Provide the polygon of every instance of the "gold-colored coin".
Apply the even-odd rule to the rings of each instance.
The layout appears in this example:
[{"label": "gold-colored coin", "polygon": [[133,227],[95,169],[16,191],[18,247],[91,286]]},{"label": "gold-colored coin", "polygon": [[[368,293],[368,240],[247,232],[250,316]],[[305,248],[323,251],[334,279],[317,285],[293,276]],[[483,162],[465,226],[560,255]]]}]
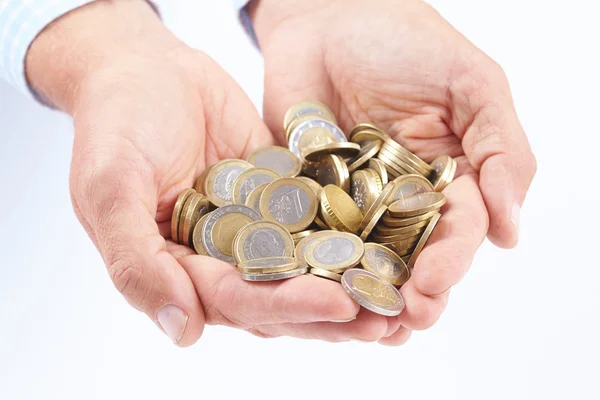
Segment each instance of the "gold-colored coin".
[{"label": "gold-colored coin", "polygon": [[320,198],[321,192],[323,188],[320,184],[313,179],[306,177],[301,176],[296,178],[297,179],[305,183],[312,189],[315,194],[316,198]]},{"label": "gold-colored coin", "polygon": [[298,265],[297,261],[292,257],[269,257],[267,258],[263,258],[244,261],[238,264],[238,270],[243,274],[259,274],[276,273],[290,271],[296,269]]},{"label": "gold-colored coin", "polygon": [[395,188],[387,201],[387,205],[399,200],[421,193],[433,192],[433,187],[429,181],[421,175],[410,174],[400,176],[394,179]]},{"label": "gold-colored coin", "polygon": [[377,187],[377,192],[380,193],[383,189],[384,185],[382,181],[381,180],[380,175],[374,170],[369,168],[365,168],[361,171],[365,171],[367,173],[372,175],[376,183]]},{"label": "gold-colored coin", "polygon": [[378,235],[383,235],[391,236],[398,235],[404,235],[408,237],[412,236],[422,231],[426,227],[430,220],[425,220],[414,224],[406,226],[400,227],[393,227],[391,228],[385,225],[381,224],[377,225],[375,229]]},{"label": "gold-colored coin", "polygon": [[209,212],[202,216],[198,222],[194,227],[192,231],[192,248],[200,255],[208,256],[206,249],[203,242],[202,231],[204,224],[211,213]]},{"label": "gold-colored coin", "polygon": [[424,214],[413,217],[403,218],[395,218],[388,215],[384,215],[381,221],[382,221],[384,225],[390,228],[394,228],[405,227],[419,223],[419,222],[428,221],[437,213],[437,209]]},{"label": "gold-colored coin", "polygon": [[400,167],[404,170],[411,174],[416,174],[426,176],[412,165],[407,158],[406,158],[400,153],[396,153],[392,151],[390,147],[389,147],[384,144],[379,152],[389,158],[394,164]]},{"label": "gold-colored coin", "polygon": [[373,141],[374,142],[369,142],[362,146],[361,146],[359,154],[354,157],[353,159],[348,162],[348,168],[350,173],[356,170],[365,164],[378,153],[381,147],[381,142]]},{"label": "gold-colored coin", "polygon": [[418,257],[425,246],[428,240],[436,225],[441,217],[441,214],[437,213],[431,220],[429,224],[424,232],[421,237],[414,250],[408,263],[408,266],[411,270],[414,266]]},{"label": "gold-colored coin", "polygon": [[265,168],[251,168],[241,173],[232,186],[232,195],[234,204],[244,204],[250,192],[256,187],[266,183],[269,183],[282,177],[278,173],[271,169]]},{"label": "gold-colored coin", "polygon": [[353,142],[363,145],[367,143],[372,141],[381,142],[387,138],[389,138],[388,134],[380,128],[374,125],[366,123],[362,123],[355,126],[351,131],[349,135],[349,139]]},{"label": "gold-colored coin", "polygon": [[180,243],[189,246],[193,239],[191,234],[193,229],[201,217],[209,211],[209,201],[203,195],[196,193],[191,195],[184,205],[179,226],[179,235]]},{"label": "gold-colored coin", "polygon": [[365,241],[382,216],[387,210],[387,206],[381,204],[372,216],[370,214],[370,219],[360,234],[360,238]]},{"label": "gold-colored coin", "polygon": [[393,182],[389,182],[382,190],[378,197],[365,214],[360,224],[359,228],[359,232],[363,232],[369,223],[373,218],[374,214],[379,210],[380,206],[384,204],[388,197],[391,193],[395,186]]},{"label": "gold-colored coin", "polygon": [[401,257],[409,254],[413,252],[418,242],[419,237],[414,237],[416,238],[412,238],[400,241],[392,242],[377,242],[395,251]]},{"label": "gold-colored coin", "polygon": [[197,192],[193,189],[186,189],[179,194],[179,195],[174,206],[171,222],[171,238],[175,243],[180,243],[179,234],[179,227],[181,215],[184,206],[186,201],[192,194]]},{"label": "gold-colored coin", "polygon": [[306,246],[304,257],[307,263],[310,267],[323,269],[328,271],[333,270],[348,269],[357,265],[360,261],[364,253],[364,245],[361,239],[355,235],[345,232],[333,232],[328,235],[316,239]]},{"label": "gold-colored coin", "polygon": [[271,221],[255,221],[244,226],[236,235],[233,242],[233,255],[237,264],[254,259],[259,259],[273,257],[292,257],[294,249],[294,244],[292,236],[281,224]]},{"label": "gold-colored coin", "polygon": [[350,187],[350,180],[348,168],[343,158],[337,155],[328,155],[323,158],[319,165],[317,177],[318,183],[323,186],[330,185],[334,185],[339,187],[348,194]]},{"label": "gold-colored coin", "polygon": [[317,178],[319,163],[304,161],[302,167],[302,173],[307,176],[313,178]]},{"label": "gold-colored coin", "polygon": [[380,184],[381,182],[378,176],[374,171],[370,172],[366,170],[360,170],[353,173],[351,177],[351,189],[350,193],[352,198],[363,214],[367,212],[370,207],[377,199],[381,191]]},{"label": "gold-colored coin", "polygon": [[245,202],[246,206],[251,208],[260,213],[260,199],[264,190],[270,183],[265,183],[258,186],[251,191],[248,195]]},{"label": "gold-colored coin", "polygon": [[329,227],[336,230],[349,232],[353,233],[358,231],[360,225],[362,220],[362,214],[359,208],[349,195],[344,191],[338,187],[333,185],[328,185],[324,187],[321,196],[321,215]]},{"label": "gold-colored coin", "polygon": [[305,258],[306,248],[312,241],[329,235],[335,231],[326,230],[324,231],[319,231],[312,234],[306,237],[301,239],[296,245],[294,251],[294,257],[298,260],[299,267],[303,268],[304,267],[308,267],[308,265]]},{"label": "gold-colored coin", "polygon": [[225,159],[211,167],[205,178],[204,183],[205,188],[204,192],[211,203],[217,207],[232,204],[232,190],[235,180],[246,170],[253,168],[253,165],[243,160]]},{"label": "gold-colored coin", "polygon": [[344,159],[356,156],[360,151],[360,147],[358,144],[350,142],[335,142],[304,149],[303,154],[304,158],[308,161],[315,162],[319,162],[326,156],[332,154],[338,155]]},{"label": "gold-colored coin", "polygon": [[[411,255],[410,253],[409,255],[403,256],[401,258],[406,264],[408,263]],[[410,272],[410,267],[409,270]]]},{"label": "gold-colored coin", "polygon": [[314,233],[318,232],[318,230],[316,229],[310,229],[308,230],[307,230],[295,233],[291,235],[295,245],[301,240],[306,237]]},{"label": "gold-colored coin", "polygon": [[284,132],[288,130],[288,128],[293,121],[301,117],[309,115],[312,116],[318,116],[327,119],[337,125],[337,121],[332,111],[324,104],[315,100],[311,101],[304,101],[291,106],[286,112],[284,116],[283,125]]},{"label": "gold-colored coin", "polygon": [[196,180],[194,186],[194,190],[198,191],[197,192],[206,196],[206,193],[204,192],[205,188],[204,182],[205,182],[206,175],[207,175],[210,169],[211,168],[205,168],[200,174]]},{"label": "gold-colored coin", "polygon": [[390,138],[384,140],[385,143],[382,147],[390,148],[391,152],[397,154],[401,154],[407,159],[411,161],[414,165],[418,165],[419,169],[420,169],[426,172],[426,177],[431,171],[431,166],[414,154],[395,141]]},{"label": "gold-colored coin", "polygon": [[397,143],[392,140],[385,140],[382,146],[381,151],[393,160],[397,164],[412,173],[425,176],[429,176],[431,169],[428,165],[427,169],[423,166],[425,165],[424,161],[417,161],[418,157],[409,151],[403,148],[404,147],[399,148]]},{"label": "gold-colored coin", "polygon": [[377,158],[383,162],[389,175],[393,178],[395,178],[401,175],[409,174],[409,172],[405,170],[396,164],[388,157],[387,157],[385,153],[380,152],[377,156]]},{"label": "gold-colored coin", "polygon": [[295,177],[301,173],[302,167],[302,160],[289,150],[286,148],[278,146],[270,146],[258,149],[253,152],[247,157],[247,161],[259,168],[268,168],[275,171],[282,177]]},{"label": "gold-colored coin", "polygon": [[431,166],[432,170],[430,176],[430,180],[433,185],[434,190],[439,192],[443,190],[453,179],[456,172],[457,167],[457,163],[452,157],[445,155],[437,158],[432,162]]},{"label": "gold-colored coin", "polygon": [[402,296],[395,287],[376,274],[366,270],[352,268],[343,273],[342,280],[342,287],[350,296],[355,301],[363,307],[375,313],[387,316],[395,316],[400,314],[405,307],[405,303]]},{"label": "gold-colored coin", "polygon": [[446,202],[446,198],[443,194],[435,192],[430,192],[428,193],[419,193],[409,197],[397,200],[388,206],[388,213],[393,217],[400,218],[407,217],[411,217],[424,214],[431,211],[440,209]]},{"label": "gold-colored coin", "polygon": [[318,214],[315,218],[314,223],[319,229],[324,230],[329,230],[330,228],[323,220]]},{"label": "gold-colored coin", "polygon": [[313,275],[338,282],[341,282],[342,275],[338,273],[334,273],[334,272],[318,268],[308,268],[308,273]]},{"label": "gold-colored coin", "polygon": [[365,243],[365,252],[361,264],[365,270],[370,271],[378,275],[395,286],[401,286],[410,278],[410,270],[402,259],[393,251],[382,245],[374,243]]},{"label": "gold-colored coin", "polygon": [[385,168],[385,164],[380,160],[376,158],[371,158],[368,163],[367,168],[370,169],[374,170],[379,176],[383,185],[387,184],[389,180],[388,179],[387,169]]},{"label": "gold-colored coin", "polygon": [[372,237],[375,242],[382,243],[396,243],[401,242],[411,244],[416,244],[420,236],[426,227],[422,227],[411,231],[394,235],[382,235],[378,232],[374,233]]},{"label": "gold-colored coin", "polygon": [[300,180],[295,178],[284,178],[272,182],[264,191],[260,200],[260,211],[263,217],[268,220],[277,222],[281,224],[292,233],[299,232],[306,229],[314,221],[317,214],[319,203],[313,191],[307,184]]}]

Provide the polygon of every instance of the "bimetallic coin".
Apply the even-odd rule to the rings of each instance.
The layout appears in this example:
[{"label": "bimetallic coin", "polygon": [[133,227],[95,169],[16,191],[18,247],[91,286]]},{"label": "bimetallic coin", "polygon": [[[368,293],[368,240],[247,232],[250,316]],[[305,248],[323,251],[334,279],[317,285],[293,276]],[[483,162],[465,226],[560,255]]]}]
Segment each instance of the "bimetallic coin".
[{"label": "bimetallic coin", "polygon": [[405,148],[395,141],[390,138],[384,140],[384,147],[389,148],[389,151],[393,154],[400,154],[406,159],[410,160],[414,165],[418,165],[421,170],[425,171],[430,171],[425,173],[428,175],[431,170],[431,166],[425,162],[417,156]]},{"label": "bimetallic coin", "polygon": [[400,314],[404,308],[405,304],[402,296],[394,286],[377,275],[369,271],[354,268],[345,271],[342,277],[342,286],[351,297],[354,300],[363,307],[375,313],[386,316],[395,316]]},{"label": "bimetallic coin", "polygon": [[416,246],[416,244],[408,246],[399,244],[400,243],[379,243],[382,245],[392,250],[393,251],[402,258],[403,257],[409,257],[411,256]]},{"label": "bimetallic coin", "polygon": [[319,162],[326,156],[330,154],[338,155],[344,159],[356,156],[360,151],[360,146],[357,144],[349,142],[335,142],[333,143],[329,143],[307,148],[302,151],[303,157],[308,161],[315,162]]},{"label": "bimetallic coin", "polygon": [[347,141],[345,135],[338,126],[331,122],[323,119],[311,119],[301,123],[291,131],[288,142],[290,151],[291,151],[298,156],[301,157],[301,149],[313,147],[323,144],[338,142],[343,142]]},{"label": "bimetallic coin", "polygon": [[196,193],[191,195],[184,205],[179,226],[179,235],[180,243],[189,246],[192,242],[193,239],[192,234],[193,229],[201,217],[207,213],[210,205],[208,199],[198,193]]},{"label": "bimetallic coin", "polygon": [[320,195],[323,188],[319,183],[312,179],[308,177],[299,177],[295,178],[307,184],[313,191],[318,200],[319,197],[320,199]]},{"label": "bimetallic coin", "polygon": [[241,279],[248,281],[273,281],[287,279],[302,275],[307,273],[307,268],[297,268],[292,270],[284,272],[273,273],[251,274],[241,274]]},{"label": "bimetallic coin", "polygon": [[349,137],[351,141],[362,145],[373,141],[382,142],[385,138],[389,138],[388,134],[380,128],[374,125],[366,123],[362,123],[355,126],[350,132]]},{"label": "bimetallic coin", "polygon": [[192,231],[192,248],[200,255],[209,256],[203,243],[202,231],[205,223],[211,212],[208,213],[201,217],[197,224],[195,226]]},{"label": "bimetallic coin", "polygon": [[395,235],[382,235],[375,233],[372,237],[375,242],[380,243],[394,243],[398,247],[412,247],[416,244],[425,228],[422,228],[411,233]]},{"label": "bimetallic coin", "polygon": [[319,231],[312,234],[300,240],[296,245],[294,252],[294,256],[297,260],[300,267],[308,267],[305,257],[306,247],[315,240],[321,238],[328,236],[335,232],[331,230],[325,230],[323,231]]},{"label": "bimetallic coin", "polygon": [[353,172],[351,179],[351,188],[350,195],[363,214],[365,214],[378,197],[381,190],[378,183],[378,178],[373,175],[375,174],[363,170]]},{"label": "bimetallic coin", "polygon": [[331,280],[338,282],[341,282],[342,275],[338,273],[335,273],[331,271],[325,270],[318,268],[308,268],[308,273],[316,276]]},{"label": "bimetallic coin", "polygon": [[210,170],[207,174],[204,183],[205,188],[204,192],[212,204],[217,207],[232,204],[232,191],[233,185],[237,179],[244,171],[253,167],[253,165],[245,161],[241,160],[226,159],[221,161],[210,168]]},{"label": "bimetallic coin", "polygon": [[365,164],[378,153],[381,147],[381,142],[375,141],[364,144],[360,149],[360,153],[348,162],[348,169],[350,173],[356,170]]},{"label": "bimetallic coin", "polygon": [[372,176],[377,186],[377,192],[380,193],[383,189],[384,185],[379,175],[375,170],[368,168],[364,168],[362,171],[366,172]]},{"label": "bimetallic coin", "polygon": [[284,178],[273,182],[265,189],[261,197],[260,204],[260,209],[261,213],[266,220],[274,221],[281,224],[292,233],[298,232],[307,228],[314,220],[318,210],[318,201],[312,189],[306,183],[294,178]]},{"label": "bimetallic coin", "polygon": [[386,235],[390,236],[395,235],[403,235],[407,237],[413,236],[421,232],[426,227],[430,220],[424,220],[411,225],[400,227],[393,227],[391,228],[382,224],[376,225],[375,231],[380,235]]},{"label": "bimetallic coin", "polygon": [[179,234],[179,227],[181,215],[184,206],[186,201],[191,195],[195,193],[195,189],[186,189],[179,194],[179,195],[174,206],[171,222],[171,238],[175,243],[180,243]]},{"label": "bimetallic coin", "polygon": [[232,190],[233,204],[244,204],[250,192],[257,187],[263,184],[271,182],[282,177],[276,172],[267,168],[251,168],[241,173],[234,183]]},{"label": "bimetallic coin", "polygon": [[395,185],[394,190],[387,201],[388,205],[396,201],[421,193],[434,192],[433,187],[429,181],[421,175],[411,174],[398,177],[393,181]]},{"label": "bimetallic coin", "polygon": [[242,262],[238,264],[238,270],[243,274],[264,274],[285,272],[293,270],[298,268],[298,264],[293,257],[269,257],[265,258],[261,258]]},{"label": "bimetallic coin", "polygon": [[306,237],[314,233],[318,232],[318,230],[316,229],[311,229],[307,230],[291,234],[291,236],[293,240],[295,245],[301,240]]},{"label": "bimetallic coin", "polygon": [[365,270],[375,273],[390,283],[395,286],[401,286],[410,278],[410,271],[405,263],[396,253],[382,245],[374,243],[365,243],[365,252],[361,264]]},{"label": "bimetallic coin", "polygon": [[234,263],[232,248],[233,241],[238,231],[251,222],[262,220],[260,214],[251,208],[241,205],[228,205],[219,208],[212,212],[206,221],[202,229],[202,233],[203,243],[209,256],[230,263]]},{"label": "bimetallic coin", "polygon": [[442,191],[453,179],[456,172],[457,166],[457,162],[451,157],[446,155],[436,158],[431,164],[431,168],[432,170],[429,178],[433,186],[435,191]]},{"label": "bimetallic coin", "polygon": [[412,172],[392,159],[386,152],[380,151],[377,158],[385,163],[387,170],[390,174],[398,176],[400,175],[411,174]]},{"label": "bimetallic coin", "polygon": [[206,175],[207,175],[210,169],[211,168],[208,168],[203,170],[196,180],[194,184],[194,190],[195,190],[199,193],[206,195],[205,191],[204,193],[205,187],[204,183],[205,181]]},{"label": "bimetallic coin", "polygon": [[246,206],[251,208],[260,213],[260,199],[264,190],[270,183],[266,183],[258,186],[249,193],[246,199],[245,204]]},{"label": "bimetallic coin", "polygon": [[381,205],[385,205],[385,202],[392,191],[395,185],[390,181],[382,190],[378,197],[365,214],[359,226],[359,232],[363,232],[369,223],[373,218],[374,214],[379,210]]},{"label": "bimetallic coin", "polygon": [[323,186],[330,185],[334,185],[339,187],[346,192],[349,192],[350,188],[350,178],[346,163],[340,156],[331,154],[323,158],[319,164],[317,178],[319,184]]},{"label": "bimetallic coin", "polygon": [[431,211],[440,209],[446,202],[446,198],[443,194],[435,192],[430,192],[426,193],[419,193],[409,197],[397,200],[389,205],[388,212],[392,217],[400,218],[405,217],[412,217],[418,215],[424,214]]},{"label": "bimetallic coin", "polygon": [[381,217],[387,210],[387,206],[382,204],[371,216],[370,214],[370,219],[363,229],[360,234],[360,238],[364,241],[368,238],[373,229],[377,224]]},{"label": "bimetallic coin", "polygon": [[310,101],[306,101],[295,104],[288,109],[284,115],[283,126],[284,131],[286,131],[294,119],[308,115],[317,115],[336,124],[337,122],[335,116],[329,108],[322,103],[315,100]]},{"label": "bimetallic coin", "polygon": [[321,215],[329,227],[336,230],[353,233],[357,232],[361,223],[363,217],[361,212],[356,204],[348,194],[338,187],[333,185],[328,185],[323,188],[320,201],[321,205]]},{"label": "bimetallic coin", "polygon": [[437,213],[437,209],[424,214],[413,217],[401,218],[395,218],[388,215],[384,215],[382,219],[382,223],[386,226],[390,228],[398,228],[405,227],[417,224],[421,222],[428,221]]},{"label": "bimetallic coin", "polygon": [[307,246],[304,255],[306,261],[310,267],[326,270],[335,270],[351,268],[358,264],[364,253],[364,245],[361,239],[355,235],[344,232],[335,232],[315,240]]},{"label": "bimetallic coin", "polygon": [[387,171],[385,167],[385,164],[380,160],[376,158],[371,158],[368,163],[367,168],[370,169],[374,170],[379,176],[383,185],[386,185],[388,182],[388,176]]},{"label": "bimetallic coin", "polygon": [[330,228],[321,218],[318,214],[315,218],[314,223],[319,229],[324,230],[329,230]]},{"label": "bimetallic coin", "polygon": [[281,177],[295,177],[301,173],[302,166],[302,162],[300,158],[286,148],[278,146],[270,146],[256,150],[248,156],[247,161],[259,168],[268,168],[273,170],[278,173]]},{"label": "bimetallic coin", "polygon": [[275,222],[269,221],[257,221],[248,224],[241,229],[234,238],[233,245],[234,258],[237,264],[250,260],[273,257],[290,257],[293,255],[294,245],[291,234],[281,225]]},{"label": "bimetallic coin", "polygon": [[402,154],[391,151],[389,147],[384,144],[380,150],[380,154],[385,155],[389,159],[390,159],[392,163],[411,174],[423,175],[424,176],[422,172],[414,167]]},{"label": "bimetallic coin", "polygon": [[413,252],[408,262],[408,266],[411,270],[414,266],[418,257],[425,246],[428,240],[436,225],[441,217],[441,214],[437,213],[431,220],[425,231],[423,233]]}]

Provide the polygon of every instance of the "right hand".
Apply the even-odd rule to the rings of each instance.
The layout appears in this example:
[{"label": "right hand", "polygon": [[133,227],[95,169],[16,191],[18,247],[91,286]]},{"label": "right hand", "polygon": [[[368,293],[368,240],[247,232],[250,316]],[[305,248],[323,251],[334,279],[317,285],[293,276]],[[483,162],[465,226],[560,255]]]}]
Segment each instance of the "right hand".
[{"label": "right hand", "polygon": [[364,312],[354,321],[346,323],[328,322],[356,318],[359,308],[338,284],[310,276],[304,276],[283,282],[249,283],[243,281],[235,267],[211,258],[195,255],[191,250],[170,241],[170,217],[175,200],[181,191],[193,185],[194,180],[205,167],[225,158],[245,158],[252,149],[273,143],[273,137],[244,93],[232,79],[209,57],[184,45],[167,30],[143,0],[124,2],[94,2],[62,17],[46,29],[33,44],[27,58],[28,78],[34,89],[73,116],[75,129],[71,176],[71,195],[76,214],[102,255],[115,286],[135,308],[144,312],[179,346],[192,345],[201,335],[205,324],[222,324],[244,329],[261,336],[291,335],[336,341],[352,339],[375,340],[398,328],[384,317]]}]

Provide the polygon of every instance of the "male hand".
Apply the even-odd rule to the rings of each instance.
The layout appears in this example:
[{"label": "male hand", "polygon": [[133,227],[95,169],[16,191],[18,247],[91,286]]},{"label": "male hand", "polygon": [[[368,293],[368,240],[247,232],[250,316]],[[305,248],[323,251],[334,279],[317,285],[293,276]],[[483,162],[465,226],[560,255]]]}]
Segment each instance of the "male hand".
[{"label": "male hand", "polygon": [[[427,329],[438,319],[447,302],[449,289],[461,279],[469,268],[476,250],[486,236],[499,247],[509,248],[515,246],[518,239],[519,211],[536,169],[536,162],[515,111],[506,77],[501,68],[454,29],[432,8],[420,0],[308,0],[254,0],[249,10],[265,60],[264,114],[267,125],[282,140],[281,121],[287,108],[298,101],[316,99],[330,106],[346,133],[355,123],[368,122],[384,127],[399,142],[428,162],[443,154],[449,154],[458,160],[457,177],[444,191],[448,200],[441,219],[415,266],[412,277],[401,289],[407,307],[397,319],[400,330],[380,341],[391,345],[404,343],[412,329]],[[289,329],[263,329],[264,333],[287,334]]]},{"label": "male hand", "polygon": [[192,254],[191,250],[170,241],[170,220],[174,202],[181,191],[192,186],[196,177],[207,166],[225,158],[244,158],[255,148],[272,144],[273,137],[244,93],[230,77],[209,57],[184,45],[165,28],[144,0],[119,1],[96,1],[62,17],[42,32],[32,45],[27,60],[28,79],[36,91],[73,116],[75,135],[70,183],[73,204],[78,217],[102,255],[115,286],[135,308],[144,312],[179,346],[188,346],[199,338],[206,324],[225,324],[261,334],[255,327],[277,323],[292,327],[302,325],[301,332],[320,331],[320,336],[335,340],[360,339],[375,340],[388,329],[386,319],[367,315],[347,324],[327,321],[355,319],[359,308],[337,284],[313,277],[305,276],[279,283],[249,283],[242,281],[236,268],[218,260]]}]

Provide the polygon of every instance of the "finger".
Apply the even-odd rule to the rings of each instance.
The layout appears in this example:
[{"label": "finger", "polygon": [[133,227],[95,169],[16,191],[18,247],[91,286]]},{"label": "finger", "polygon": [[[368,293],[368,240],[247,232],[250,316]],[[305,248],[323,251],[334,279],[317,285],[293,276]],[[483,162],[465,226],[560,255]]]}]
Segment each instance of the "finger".
[{"label": "finger", "polygon": [[406,304],[404,309],[397,319],[403,327],[412,330],[422,330],[430,328],[439,318],[447,304],[449,292],[436,297],[427,296],[422,293],[415,287],[414,281],[412,278],[404,284],[400,290]]},{"label": "finger", "polygon": [[398,330],[391,335],[383,338],[378,341],[381,344],[387,346],[399,346],[405,344],[409,339],[413,331],[401,325]]},{"label": "finger", "polygon": [[185,268],[195,285],[197,293],[204,307],[207,323],[249,328],[258,325],[284,323],[304,323],[322,321],[348,320],[354,318],[359,310],[359,306],[350,298],[339,284],[312,276],[305,275],[281,281],[265,282],[248,282],[241,279],[241,275],[235,267],[215,259],[203,256],[194,255],[180,259],[181,265]]},{"label": "finger", "polygon": [[[90,230],[108,268],[109,273],[116,287],[135,308],[144,312],[178,345],[186,346],[195,342],[202,334],[204,323],[204,314],[190,278],[172,255],[167,252],[164,238],[160,234],[152,212],[156,209],[156,189],[152,177],[151,168],[143,158],[135,156],[136,152],[120,141],[119,145],[102,146],[78,142],[76,137],[75,154],[85,154],[86,158],[74,157],[71,180],[72,195],[81,216]],[[110,152],[102,152],[98,148],[109,148]]]},{"label": "finger", "polygon": [[375,314],[365,309],[361,309],[356,318],[352,321],[342,323],[330,322],[296,323],[291,323],[264,325],[257,326],[248,330],[252,333],[258,336],[268,338],[287,336],[304,339],[313,339],[331,342],[342,342],[352,340],[368,342],[374,342],[382,339],[388,330],[388,319],[383,316]]},{"label": "finger", "polygon": [[536,170],[536,161],[525,134],[516,114],[506,77],[500,67],[491,61],[487,60],[478,64],[476,69],[471,69],[456,79],[450,87],[453,101],[453,129],[462,139],[464,150],[471,164],[480,174],[480,186],[490,217],[489,237],[496,245],[507,248],[514,247],[518,240],[518,231],[520,210]]},{"label": "finger", "polygon": [[466,174],[459,177],[446,187],[444,191],[448,201],[442,211],[442,216],[431,235],[426,246],[417,259],[411,278],[415,287],[423,294],[427,296],[435,296],[443,293],[460,281],[469,269],[475,254],[485,237],[488,227],[488,218],[483,200],[477,185],[476,175]]}]

